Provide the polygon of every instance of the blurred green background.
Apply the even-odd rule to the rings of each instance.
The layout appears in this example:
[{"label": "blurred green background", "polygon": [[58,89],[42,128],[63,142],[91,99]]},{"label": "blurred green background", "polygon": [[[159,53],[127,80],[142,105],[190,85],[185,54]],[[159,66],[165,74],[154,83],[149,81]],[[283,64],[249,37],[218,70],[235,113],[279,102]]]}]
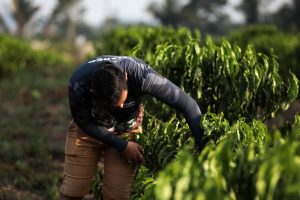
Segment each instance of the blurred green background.
[{"label": "blurred green background", "polygon": [[[0,5],[0,162],[0,199],[57,199],[62,177],[64,141],[67,126],[70,120],[70,116],[67,96],[68,82],[72,72],[79,64],[87,59],[100,54],[132,54],[151,62],[150,65],[157,65],[149,52],[154,54],[159,50],[158,45],[167,41],[171,43],[175,42],[179,45],[185,46],[186,31],[179,32],[183,27],[191,31],[191,37],[204,41],[213,40],[216,45],[220,45],[223,37],[227,39],[232,45],[238,45],[244,53],[248,45],[252,45],[256,52],[261,52],[268,56],[275,55],[279,65],[279,73],[283,80],[288,80],[291,72],[300,79],[300,2],[296,0],[283,1],[259,0],[166,0],[144,1],[142,6],[138,0],[131,0],[126,3],[117,1],[75,0],[58,0],[49,2],[34,0],[1,0]],[[274,116],[266,118],[264,122],[270,130],[283,128],[294,119],[295,114],[300,112],[299,92],[298,97],[287,106],[287,110],[279,112]],[[160,33],[150,31],[163,26]],[[170,34],[168,40],[162,36]],[[199,46],[205,46],[203,41]],[[172,38],[172,33],[177,36]]]}]

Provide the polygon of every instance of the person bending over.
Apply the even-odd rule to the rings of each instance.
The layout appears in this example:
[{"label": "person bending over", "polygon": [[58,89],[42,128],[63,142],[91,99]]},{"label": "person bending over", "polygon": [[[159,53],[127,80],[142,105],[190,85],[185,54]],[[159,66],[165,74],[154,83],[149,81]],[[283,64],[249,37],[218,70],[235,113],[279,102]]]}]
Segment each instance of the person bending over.
[{"label": "person bending over", "polygon": [[61,199],[82,199],[89,191],[93,177],[96,172],[99,159],[103,158],[104,162],[104,174],[101,193],[104,200],[108,199],[125,200],[129,198],[137,167],[140,164],[145,163],[142,147],[134,141],[135,135],[143,130],[141,126],[144,110],[142,102],[144,95],[150,95],[165,103],[183,114],[195,139],[195,143],[199,148],[201,145],[201,139],[203,132],[200,125],[201,111],[196,101],[169,80],[159,74],[153,69],[141,60],[137,58],[126,56],[100,56],[81,65],[73,74],[69,83],[69,102],[72,119],[69,125],[66,138],[65,153],[64,175],[61,190]]}]

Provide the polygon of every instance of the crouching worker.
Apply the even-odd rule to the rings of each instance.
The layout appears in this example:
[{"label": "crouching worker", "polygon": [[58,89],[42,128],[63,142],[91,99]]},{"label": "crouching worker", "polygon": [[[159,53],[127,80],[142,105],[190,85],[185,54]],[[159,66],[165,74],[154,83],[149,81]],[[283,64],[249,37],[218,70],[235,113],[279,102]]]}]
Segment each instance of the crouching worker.
[{"label": "crouching worker", "polygon": [[[81,65],[72,75],[69,85],[69,100],[70,108],[73,120],[70,122],[66,136],[64,174],[63,183],[61,189],[61,199],[80,199],[89,193],[92,180],[96,172],[99,159],[103,156],[104,162],[104,174],[101,192],[103,199],[126,200],[129,198],[137,167],[141,164],[145,163],[142,147],[134,141],[134,135],[140,133],[142,129],[141,125],[144,112],[142,102],[143,97],[148,94],[156,98],[181,112],[184,116],[195,139],[195,142],[200,148],[201,144],[202,130],[200,126],[201,113],[196,101],[167,79],[160,75],[149,66],[142,61],[136,58],[124,56],[100,56]],[[124,135],[130,136],[130,140],[125,139]]]}]

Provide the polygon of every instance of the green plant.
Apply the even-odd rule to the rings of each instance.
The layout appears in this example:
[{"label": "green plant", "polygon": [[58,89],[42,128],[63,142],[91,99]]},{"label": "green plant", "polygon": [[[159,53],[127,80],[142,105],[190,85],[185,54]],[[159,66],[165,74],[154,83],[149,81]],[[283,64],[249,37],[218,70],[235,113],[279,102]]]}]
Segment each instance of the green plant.
[{"label": "green plant", "polygon": [[178,200],[183,199],[298,199],[300,194],[299,183],[300,183],[299,162],[300,155],[299,128],[299,116],[296,117],[290,133],[288,137],[284,137],[279,134],[274,137],[268,135],[266,127],[260,122],[255,120],[250,123],[245,123],[242,118],[230,126],[224,118],[220,124],[220,118],[213,114],[208,114],[204,120],[208,120],[205,124],[216,121],[215,125],[211,126],[206,134],[221,130],[225,130],[222,136],[217,143],[211,142],[206,147],[200,154],[196,155],[191,151],[189,145],[179,151],[175,159],[159,172],[155,177],[154,181],[147,185],[143,195],[138,199],[174,199]]},{"label": "green plant", "polygon": [[19,38],[4,35],[0,35],[0,79],[3,79],[5,77],[10,76],[21,70],[26,68],[30,69],[37,68],[42,68],[46,66],[50,66],[53,67],[58,65],[63,66],[61,65],[66,65],[70,62],[61,56],[57,53],[53,51],[49,50],[35,50],[31,48],[29,42]]},{"label": "green plant", "polygon": [[195,98],[199,103],[204,114],[209,106],[212,112],[219,113],[223,112],[226,118],[232,121],[244,116],[247,120],[257,118],[264,120],[273,116],[279,111],[287,108],[290,103],[297,97],[298,89],[298,80],[293,73],[287,81],[284,81],[279,74],[277,59],[273,56],[269,57],[263,54],[257,52],[250,46],[243,53],[238,46],[233,46],[224,38],[220,45],[214,44],[212,40],[208,38],[205,45],[200,47],[197,41],[193,40],[187,42],[184,46],[175,44],[166,43],[158,45],[156,51],[148,61],[155,68]]},{"label": "green plant", "polygon": [[246,49],[249,44],[253,45],[257,52],[261,52],[269,56],[273,54],[277,56],[279,64],[279,69],[281,76],[285,78],[289,76],[290,72],[292,72],[300,79],[300,60],[298,54],[300,47],[300,40],[299,33],[284,33],[280,31],[273,25],[268,25],[253,25],[244,27],[230,33],[229,40],[233,43],[238,44],[242,49]]}]

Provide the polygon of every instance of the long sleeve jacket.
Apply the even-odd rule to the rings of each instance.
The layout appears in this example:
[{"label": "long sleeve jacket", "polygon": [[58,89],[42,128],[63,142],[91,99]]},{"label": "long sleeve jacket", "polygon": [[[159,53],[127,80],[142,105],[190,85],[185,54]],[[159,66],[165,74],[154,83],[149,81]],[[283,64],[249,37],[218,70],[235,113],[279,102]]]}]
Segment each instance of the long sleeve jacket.
[{"label": "long sleeve jacket", "polygon": [[145,95],[150,95],[165,103],[183,114],[189,126],[197,144],[201,144],[202,131],[200,124],[201,112],[199,107],[195,100],[166,78],[157,73],[156,71],[139,59],[133,57],[123,56],[101,56],[80,65],[79,67],[73,74],[69,83],[69,101],[71,113],[74,120],[83,131],[90,136],[120,151],[122,151],[127,145],[127,141],[121,139],[110,132],[107,127],[103,126],[94,119],[91,113],[92,109],[93,109],[90,78],[94,70],[98,68],[100,63],[104,61],[109,61],[114,63],[122,72],[127,73],[128,91],[128,95],[123,107],[115,116],[116,120],[123,121],[130,120],[136,112]]}]

